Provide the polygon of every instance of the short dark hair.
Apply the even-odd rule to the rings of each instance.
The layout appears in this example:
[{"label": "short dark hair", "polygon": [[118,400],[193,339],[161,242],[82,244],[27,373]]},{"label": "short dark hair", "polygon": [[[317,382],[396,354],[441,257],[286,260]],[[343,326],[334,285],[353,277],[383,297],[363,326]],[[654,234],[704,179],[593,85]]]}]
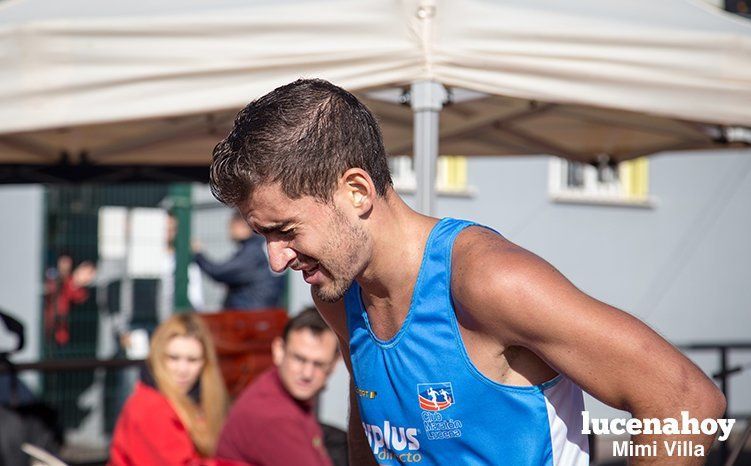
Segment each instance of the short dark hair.
[{"label": "short dark hair", "polygon": [[384,196],[392,182],[380,129],[374,116],[365,105],[349,92],[326,81],[318,79],[302,79],[280,87],[247,105],[236,117],[232,132],[214,148],[210,174],[210,185],[213,195],[224,204],[236,206],[248,199],[258,185],[279,181],[284,194],[294,200],[307,194],[323,201],[330,201],[339,177],[349,168],[362,168],[372,177],[378,195]]},{"label": "short dark hair", "polygon": [[320,315],[315,306],[307,306],[299,313],[288,321],[283,330],[282,337],[285,342],[287,342],[289,334],[293,331],[304,329],[309,329],[316,337],[326,331],[331,331],[330,328]]}]

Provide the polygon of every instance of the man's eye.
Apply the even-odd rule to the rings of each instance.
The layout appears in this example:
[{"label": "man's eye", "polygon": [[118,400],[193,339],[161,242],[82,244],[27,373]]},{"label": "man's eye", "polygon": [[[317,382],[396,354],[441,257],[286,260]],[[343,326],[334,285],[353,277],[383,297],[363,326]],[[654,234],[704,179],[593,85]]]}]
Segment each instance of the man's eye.
[{"label": "man's eye", "polygon": [[286,230],[279,231],[280,236],[288,237],[293,235],[295,230],[293,229],[290,229]]}]

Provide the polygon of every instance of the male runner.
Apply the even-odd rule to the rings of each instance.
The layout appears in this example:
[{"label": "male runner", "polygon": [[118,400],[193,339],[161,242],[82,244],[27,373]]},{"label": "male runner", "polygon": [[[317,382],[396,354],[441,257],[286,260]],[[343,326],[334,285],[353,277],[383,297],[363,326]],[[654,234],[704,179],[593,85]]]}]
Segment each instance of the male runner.
[{"label": "male runner", "polygon": [[[429,218],[410,209],[393,190],[379,127],[369,109],[346,91],[322,80],[300,80],[277,89],[255,101],[238,114],[233,130],[214,150],[210,185],[217,199],[240,210],[253,229],[266,237],[271,267],[278,272],[288,267],[301,271],[312,288],[315,304],[339,337],[352,382],[350,420],[352,464],[423,464],[588,465],[586,440],[582,434],[582,396],[580,387],[611,406],[629,411],[636,418],[680,418],[681,409],[700,419],[720,416],[726,401],[710,380],[682,354],[636,318],[583,294],[548,263],[489,229],[462,220]],[[632,439],[638,444],[665,440],[688,439],[708,449],[712,436],[642,435]],[[663,464],[701,464],[705,458],[660,458]],[[642,458],[633,462],[643,464],[656,458]]]}]

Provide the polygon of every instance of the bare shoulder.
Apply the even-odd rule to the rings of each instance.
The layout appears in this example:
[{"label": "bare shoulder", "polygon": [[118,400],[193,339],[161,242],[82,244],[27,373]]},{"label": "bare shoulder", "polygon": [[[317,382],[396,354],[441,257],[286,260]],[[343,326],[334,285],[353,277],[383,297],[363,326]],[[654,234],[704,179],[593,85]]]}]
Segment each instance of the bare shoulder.
[{"label": "bare shoulder", "polygon": [[[512,323],[525,315],[529,307],[528,297],[544,289],[549,290],[558,286],[567,287],[571,285],[560,273],[544,260],[500,235],[484,227],[474,226],[466,229],[459,234],[453,246],[451,287],[455,305],[463,314],[480,327],[491,331],[497,335],[505,335]],[[512,335],[508,335],[511,339],[504,339],[507,344],[514,344]]]},{"label": "bare shoulder", "polygon": [[454,244],[452,254],[452,288],[457,287],[456,291],[463,293],[481,292],[488,289],[488,285],[513,284],[517,281],[524,281],[540,269],[552,268],[549,264],[534,254],[508,240],[499,234],[481,226],[472,226],[462,231],[458,236]]},{"label": "bare shoulder", "polygon": [[454,260],[461,259],[472,259],[474,256],[481,257],[488,253],[492,253],[495,255],[502,253],[508,254],[513,253],[526,252],[524,249],[516,245],[501,235],[485,227],[479,226],[470,226],[459,233],[454,244],[453,252]]}]

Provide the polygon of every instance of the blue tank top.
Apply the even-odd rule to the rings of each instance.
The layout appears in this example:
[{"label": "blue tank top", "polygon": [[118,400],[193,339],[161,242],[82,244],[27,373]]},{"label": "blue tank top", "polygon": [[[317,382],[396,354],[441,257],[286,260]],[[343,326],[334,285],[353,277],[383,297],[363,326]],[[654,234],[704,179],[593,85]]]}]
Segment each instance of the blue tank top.
[{"label": "blue tank top", "polygon": [[481,374],[471,361],[462,342],[450,292],[451,256],[454,241],[459,232],[474,223],[447,218],[439,221],[434,227],[427,241],[410,308],[402,326],[395,336],[386,342],[377,338],[370,327],[357,282],[346,292],[345,301],[354,383],[364,429],[373,454],[380,465],[414,464],[425,465],[589,465],[587,439],[582,433],[583,398],[581,390],[568,379],[560,375],[545,383],[534,386],[510,386],[495,382]]}]

